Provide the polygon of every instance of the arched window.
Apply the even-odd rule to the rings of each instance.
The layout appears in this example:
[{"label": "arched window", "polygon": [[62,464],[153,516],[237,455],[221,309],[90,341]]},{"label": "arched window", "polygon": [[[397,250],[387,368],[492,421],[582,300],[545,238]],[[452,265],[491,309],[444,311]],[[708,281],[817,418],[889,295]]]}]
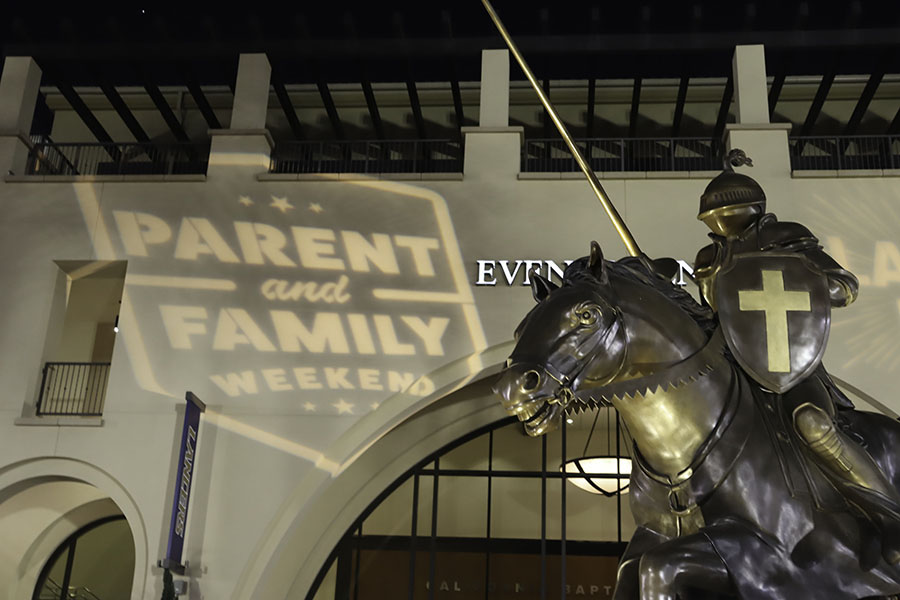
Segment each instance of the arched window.
[{"label": "arched window", "polygon": [[[599,448],[617,450],[615,427],[591,436],[593,412],[558,431],[536,439],[527,437],[516,419],[505,419],[461,438],[423,460],[392,484],[363,512],[326,561],[307,596],[307,600],[408,600],[515,598],[541,599],[566,597],[611,598],[618,560],[634,528],[626,494],[607,497],[582,491],[567,481],[560,468],[565,459],[576,458]],[[621,454],[627,454],[625,437],[619,439]]]},{"label": "arched window", "polygon": [[117,515],[98,520],[80,529],[63,542],[51,556],[40,574],[31,600],[110,600],[130,597],[135,565],[134,546],[131,532],[127,522],[123,516]]}]

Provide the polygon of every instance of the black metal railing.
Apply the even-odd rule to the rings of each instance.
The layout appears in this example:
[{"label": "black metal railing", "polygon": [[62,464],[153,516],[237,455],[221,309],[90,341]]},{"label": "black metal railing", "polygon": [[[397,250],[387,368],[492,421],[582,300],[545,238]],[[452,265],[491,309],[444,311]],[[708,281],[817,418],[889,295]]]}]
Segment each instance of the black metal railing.
[{"label": "black metal railing", "polygon": [[900,169],[900,136],[836,136],[792,137],[789,141],[791,165],[792,170],[867,170]]},{"label": "black metal railing", "polygon": [[272,155],[270,169],[271,173],[352,173],[373,174],[396,173],[443,173],[462,172],[463,162],[463,143],[457,140],[377,140],[373,141],[321,141],[285,142],[277,145]]},{"label": "black metal railing", "polygon": [[206,174],[209,156],[209,144],[180,143],[168,144],[144,143],[65,143],[37,142],[31,149],[26,170],[26,175],[147,175]]},{"label": "black metal railing", "polygon": [[104,405],[110,368],[110,363],[49,362],[44,364],[40,394],[37,406],[37,415],[45,415],[101,416]]},{"label": "black metal railing", "polygon": [[101,600],[96,594],[86,587],[74,587],[70,586],[65,593],[64,593],[61,585],[51,578],[49,576],[43,588],[41,590],[37,600],[58,600],[62,598],[69,600]]},{"label": "black metal railing", "polygon": [[[707,138],[593,138],[574,141],[595,172],[697,171],[721,170],[723,165],[723,145],[720,141]],[[526,140],[522,153],[522,172],[572,172],[580,170],[564,141],[559,138]]]}]

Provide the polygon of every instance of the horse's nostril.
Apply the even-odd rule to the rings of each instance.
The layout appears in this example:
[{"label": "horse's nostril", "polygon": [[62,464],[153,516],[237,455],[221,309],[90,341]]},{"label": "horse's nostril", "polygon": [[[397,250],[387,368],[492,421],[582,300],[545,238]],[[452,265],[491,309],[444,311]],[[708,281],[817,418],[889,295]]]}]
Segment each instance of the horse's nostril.
[{"label": "horse's nostril", "polygon": [[535,389],[539,386],[540,380],[540,374],[532,369],[524,374],[522,381],[522,389],[525,391],[531,391]]}]

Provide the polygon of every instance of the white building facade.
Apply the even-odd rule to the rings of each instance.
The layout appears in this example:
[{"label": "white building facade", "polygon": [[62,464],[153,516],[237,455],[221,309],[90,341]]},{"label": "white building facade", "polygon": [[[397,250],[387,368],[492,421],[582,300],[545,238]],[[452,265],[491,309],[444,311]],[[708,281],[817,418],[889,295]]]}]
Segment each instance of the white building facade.
[{"label": "white building facade", "polygon": [[[175,482],[185,393],[190,390],[207,404],[199,434],[185,552],[190,597],[243,600],[304,599],[327,557],[358,515],[390,484],[419,460],[467,433],[506,416],[484,384],[505,362],[516,325],[533,302],[525,280],[535,266],[553,278],[565,261],[585,255],[595,239],[610,260],[625,255],[624,247],[580,174],[522,172],[522,130],[509,126],[509,57],[505,50],[483,53],[479,127],[465,128],[463,169],[455,173],[270,173],[272,141],[265,128],[270,68],[265,54],[241,54],[230,125],[213,135],[206,174],[94,175],[26,174],[28,132],[40,81],[40,68],[28,57],[7,58],[0,83],[0,163],[1,253],[6,290],[0,297],[0,535],[0,598],[29,599],[50,556],[74,531],[105,516],[124,515],[134,543],[133,600],[158,598]],[[755,166],[742,169],[763,185],[771,213],[809,226],[832,256],[861,279],[859,301],[834,312],[826,365],[864,405],[894,415],[900,410],[895,384],[900,362],[900,163],[895,170],[792,170],[786,126],[769,122],[763,47],[739,46],[732,63],[738,122],[727,127],[725,146],[745,149]],[[647,255],[675,257],[689,264],[706,239],[706,227],[696,219],[699,197],[716,170],[598,172],[604,186]],[[97,389],[106,390],[93,415],[68,414],[64,406],[82,406]],[[54,369],[86,364],[75,384],[54,380]]]}]

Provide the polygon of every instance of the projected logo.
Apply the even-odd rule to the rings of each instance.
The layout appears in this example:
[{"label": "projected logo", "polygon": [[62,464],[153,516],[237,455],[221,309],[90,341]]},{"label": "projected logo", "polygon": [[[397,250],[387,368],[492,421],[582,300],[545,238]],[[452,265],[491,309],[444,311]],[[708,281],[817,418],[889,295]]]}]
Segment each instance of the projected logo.
[{"label": "projected logo", "polygon": [[846,202],[837,202],[832,198],[813,198],[815,208],[809,223],[814,233],[819,236],[827,252],[839,263],[858,277],[860,284],[859,299],[852,307],[833,311],[833,330],[847,346],[847,358],[842,366],[851,367],[859,364],[892,373],[900,369],[900,243],[897,233],[900,228],[900,212],[896,207],[897,197],[872,197],[870,192],[863,202],[856,198]]},{"label": "projected logo", "polygon": [[117,202],[103,218],[114,245],[128,259],[127,295],[139,318],[128,349],[133,363],[147,361],[152,379],[163,386],[197,386],[198,377],[213,383],[213,391],[232,398],[256,397],[281,398],[307,411],[323,414],[357,415],[377,408],[379,401],[401,390],[420,397],[433,393],[435,385],[425,374],[452,360],[485,348],[484,337],[444,201],[435,193],[395,183],[369,182],[352,186],[329,185],[329,195],[313,198],[298,194],[244,195],[191,205],[189,198],[178,202]]}]

